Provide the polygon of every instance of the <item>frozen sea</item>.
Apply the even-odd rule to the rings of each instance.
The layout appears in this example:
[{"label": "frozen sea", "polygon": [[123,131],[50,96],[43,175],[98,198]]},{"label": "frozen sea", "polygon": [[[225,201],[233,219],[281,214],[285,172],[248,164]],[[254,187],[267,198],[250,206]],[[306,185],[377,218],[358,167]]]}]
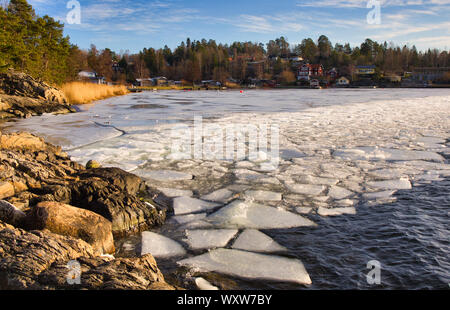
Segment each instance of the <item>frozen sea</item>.
[{"label": "frozen sea", "polygon": [[[78,107],[79,113],[64,115],[46,115],[4,124],[5,129],[31,131],[64,148],[80,164],[94,158],[105,166],[117,166],[143,177],[151,187],[173,198],[174,213],[163,228],[118,242],[118,255],[129,256],[152,253],[164,270],[175,273],[180,285],[193,285],[200,276],[219,288],[269,289],[448,289],[450,281],[450,89],[331,89],[320,90],[189,91],[142,92],[100,101],[95,104]],[[277,131],[269,131],[267,149],[259,149],[256,157],[248,156],[248,151],[255,146],[244,138],[244,154],[236,152],[224,159],[212,132],[200,134],[201,155],[181,158],[174,155],[174,140],[189,137],[191,150],[195,155],[197,127],[194,119],[203,116],[203,126],[215,128],[224,134],[226,126],[258,128],[260,134],[264,125]],[[380,266],[379,270],[368,269],[375,262]],[[274,150],[279,157],[274,164]]]}]

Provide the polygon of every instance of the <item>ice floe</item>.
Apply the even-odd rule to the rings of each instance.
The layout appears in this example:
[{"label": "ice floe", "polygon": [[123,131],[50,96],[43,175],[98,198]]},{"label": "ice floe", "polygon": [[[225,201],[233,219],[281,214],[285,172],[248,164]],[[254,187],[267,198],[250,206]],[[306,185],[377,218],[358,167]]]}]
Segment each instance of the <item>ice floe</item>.
[{"label": "ice floe", "polygon": [[185,250],[180,244],[173,240],[162,235],[151,232],[143,232],[142,236],[141,255],[150,254],[157,258],[167,258],[171,257],[182,256],[186,254]]},{"label": "ice floe", "polygon": [[213,209],[221,205],[220,204],[189,197],[176,197],[173,202],[173,207],[175,215],[180,215],[199,212]]},{"label": "ice floe", "polygon": [[257,190],[250,190],[245,192],[245,198],[248,198],[253,199],[257,201],[281,201],[282,199],[282,194],[280,193],[267,191]]},{"label": "ice floe", "polygon": [[265,229],[288,228],[307,226],[315,226],[316,224],[310,220],[296,214],[278,208],[270,207],[254,203],[250,203],[242,201],[234,201],[206,218],[208,221],[218,226],[225,227],[249,228],[258,229]]},{"label": "ice floe", "polygon": [[288,190],[294,193],[313,196],[317,196],[321,194],[325,191],[326,187],[321,185],[302,184],[298,184],[287,182],[285,182],[285,185]]},{"label": "ice floe", "polygon": [[328,194],[331,198],[338,200],[340,200],[344,199],[353,195],[354,193],[344,188],[337,186],[332,186],[329,191]]},{"label": "ice floe", "polygon": [[156,181],[165,182],[182,181],[194,179],[192,174],[174,171],[168,170],[162,170],[150,171],[138,169],[139,170],[133,171],[133,172],[139,176],[146,179],[151,179]]},{"label": "ice floe", "polygon": [[266,253],[287,251],[287,249],[276,242],[271,238],[265,234],[257,230],[251,229],[245,229],[239,236],[233,244],[231,248],[236,249],[249,251],[256,252],[266,252]]},{"label": "ice floe", "polygon": [[385,199],[389,198],[396,193],[396,190],[389,190],[387,191],[376,192],[370,193],[366,193],[362,195],[363,198],[369,200]]},{"label": "ice floe", "polygon": [[337,216],[345,214],[353,215],[356,214],[356,210],[354,207],[334,208],[329,208],[319,207],[318,212],[319,215],[324,216]]},{"label": "ice floe", "polygon": [[233,194],[233,192],[225,188],[213,192],[207,195],[202,196],[201,199],[209,201],[226,203],[232,198]]},{"label": "ice floe", "polygon": [[202,255],[185,259],[178,262],[179,265],[186,266],[205,272],[216,272],[249,279],[260,279],[287,282],[292,282],[305,285],[311,284],[312,282],[303,264],[300,260],[277,256],[253,253],[239,250],[225,249],[217,249]]},{"label": "ice floe", "polygon": [[161,187],[157,189],[160,191],[166,196],[170,198],[180,197],[182,196],[186,197],[190,197],[193,196],[193,192],[190,190],[177,189],[169,188],[163,188]]},{"label": "ice floe", "polygon": [[237,229],[214,229],[209,230],[188,230],[185,232],[187,237],[186,241],[191,249],[197,250],[202,249],[210,249],[214,248],[225,247],[232,238],[238,233]]},{"label": "ice floe", "polygon": [[339,157],[346,160],[375,160],[396,161],[419,160],[442,162],[444,161],[444,158],[440,155],[434,152],[424,151],[407,150],[395,149],[390,149],[374,147],[358,147],[360,148],[348,149],[343,149],[335,151],[333,154],[335,157]]},{"label": "ice floe", "polygon": [[366,184],[370,187],[379,189],[384,190],[400,190],[411,189],[412,187],[411,183],[408,178],[402,178],[397,180],[377,181],[367,182]]},{"label": "ice floe", "polygon": [[180,215],[174,216],[170,219],[172,220],[179,224],[185,224],[190,223],[196,221],[202,220],[206,218],[206,213],[200,213],[198,214],[194,214]]},{"label": "ice floe", "polygon": [[214,290],[219,290],[219,288],[213,285],[203,278],[199,277],[198,277],[194,280],[196,285],[199,290],[211,291]]}]

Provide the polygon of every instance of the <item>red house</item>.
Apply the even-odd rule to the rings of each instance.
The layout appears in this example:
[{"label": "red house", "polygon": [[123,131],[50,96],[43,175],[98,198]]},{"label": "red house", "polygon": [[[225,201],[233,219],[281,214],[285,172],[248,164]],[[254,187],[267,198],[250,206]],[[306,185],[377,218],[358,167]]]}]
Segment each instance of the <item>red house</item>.
[{"label": "red house", "polygon": [[324,67],[320,64],[304,64],[299,68],[297,76],[298,81],[299,80],[303,80],[308,81],[313,77],[319,77],[323,76],[324,72]]}]

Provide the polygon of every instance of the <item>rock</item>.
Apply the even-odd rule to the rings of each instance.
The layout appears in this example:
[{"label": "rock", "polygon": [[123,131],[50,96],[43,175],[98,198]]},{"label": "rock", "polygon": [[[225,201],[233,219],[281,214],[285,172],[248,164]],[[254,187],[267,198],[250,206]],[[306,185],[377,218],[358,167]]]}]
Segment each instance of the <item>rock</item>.
[{"label": "rock", "polygon": [[99,168],[91,169],[87,168],[90,169],[79,173],[78,176],[83,179],[92,178],[100,178],[106,180],[110,183],[127,192],[131,195],[135,195],[140,191],[145,189],[145,185],[143,181],[137,176],[118,168]]},{"label": "rock", "polygon": [[[149,254],[139,258],[127,258],[115,259],[111,257],[96,257],[93,249],[89,244],[81,240],[52,233],[46,230],[28,232],[21,229],[17,229],[0,221],[0,290],[31,289],[35,290],[74,289],[84,289],[99,290],[104,289],[119,290],[173,290],[174,287],[166,283],[153,257]],[[81,273],[80,278],[80,285],[70,285],[67,280],[69,263],[79,264]]]},{"label": "rock", "polygon": [[0,202],[0,221],[2,221],[6,223],[14,226],[17,227],[22,225],[24,220],[26,216],[25,213],[20,210],[13,205],[6,201],[2,200]]},{"label": "rock", "polygon": [[0,111],[3,111],[1,116],[2,118],[17,117],[28,117],[32,115],[40,115],[44,113],[68,113],[73,112],[73,108],[69,104],[63,92],[41,81],[35,79],[29,75],[9,69],[6,73],[0,73]]},{"label": "rock", "polygon": [[14,186],[9,182],[0,182],[0,199],[8,198],[9,197],[14,196],[15,192],[14,190]]},{"label": "rock", "polygon": [[56,286],[56,289],[77,289],[100,290],[174,290],[174,287],[166,283],[164,277],[158,268],[155,260],[152,255],[148,254],[139,258],[122,258],[113,260],[99,257],[95,258],[81,258],[76,260],[81,266],[80,285],[71,285],[67,283],[67,265],[63,263],[55,264],[49,269],[43,272],[38,278],[41,285]]},{"label": "rock", "polygon": [[29,232],[19,229],[13,227],[0,221],[0,289],[40,289],[41,285],[38,282],[38,276],[45,270],[51,267],[52,264],[58,262],[66,264],[69,260],[73,260],[83,256],[86,257],[94,257],[94,251],[90,245],[82,240],[46,232],[35,231]]},{"label": "rock", "polygon": [[94,212],[55,202],[42,202],[33,208],[30,218],[30,225],[36,229],[47,229],[54,233],[81,239],[89,243],[98,254],[110,253],[114,253],[114,242],[112,232],[112,223]]},{"label": "rock", "polygon": [[22,132],[20,133],[4,134],[0,133],[0,148],[7,150],[15,150],[36,152],[39,151],[50,151],[59,155],[61,152],[61,148],[48,144],[41,138],[26,132]]},{"label": "rock", "polygon": [[[117,237],[133,233],[141,232],[153,227],[163,224],[165,220],[165,212],[157,209],[148,205],[135,196],[130,194],[125,190],[110,183],[108,179],[93,177],[89,173],[85,174],[78,174],[80,180],[71,184],[71,200],[70,204],[82,208],[92,211],[104,217],[112,222],[113,235]],[[129,191],[133,191],[125,186]],[[115,181],[121,182],[119,179]]]},{"label": "rock", "polygon": [[86,169],[92,169],[101,168],[101,164],[98,162],[94,160],[89,160],[86,165]]}]

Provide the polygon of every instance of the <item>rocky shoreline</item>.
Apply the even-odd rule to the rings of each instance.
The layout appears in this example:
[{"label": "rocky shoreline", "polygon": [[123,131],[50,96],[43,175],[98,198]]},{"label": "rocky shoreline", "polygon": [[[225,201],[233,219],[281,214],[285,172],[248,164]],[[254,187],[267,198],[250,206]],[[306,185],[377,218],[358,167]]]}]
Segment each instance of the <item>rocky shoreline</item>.
[{"label": "rocky shoreline", "polygon": [[70,104],[64,94],[58,89],[51,86],[24,73],[17,72],[11,69],[4,73],[0,73],[0,119],[17,118],[27,118],[33,116],[41,115],[44,113],[53,113],[62,114],[74,112],[76,111]]},{"label": "rocky shoreline", "polygon": [[[43,139],[26,132],[6,134],[0,132],[0,290],[31,289],[98,289],[171,290],[176,288],[166,282],[151,254],[133,258],[114,258],[114,239],[132,235],[164,223],[167,209],[151,201],[148,186],[138,177],[117,168],[102,168],[94,163],[84,166],[72,161],[61,148],[45,142]],[[27,75],[10,70],[4,74],[0,74],[0,118],[27,117],[44,113],[68,113],[74,111],[60,91],[32,78]],[[72,275],[70,265],[76,262],[78,281],[69,281]],[[165,197],[159,197],[157,193],[151,197],[164,201]]]}]

